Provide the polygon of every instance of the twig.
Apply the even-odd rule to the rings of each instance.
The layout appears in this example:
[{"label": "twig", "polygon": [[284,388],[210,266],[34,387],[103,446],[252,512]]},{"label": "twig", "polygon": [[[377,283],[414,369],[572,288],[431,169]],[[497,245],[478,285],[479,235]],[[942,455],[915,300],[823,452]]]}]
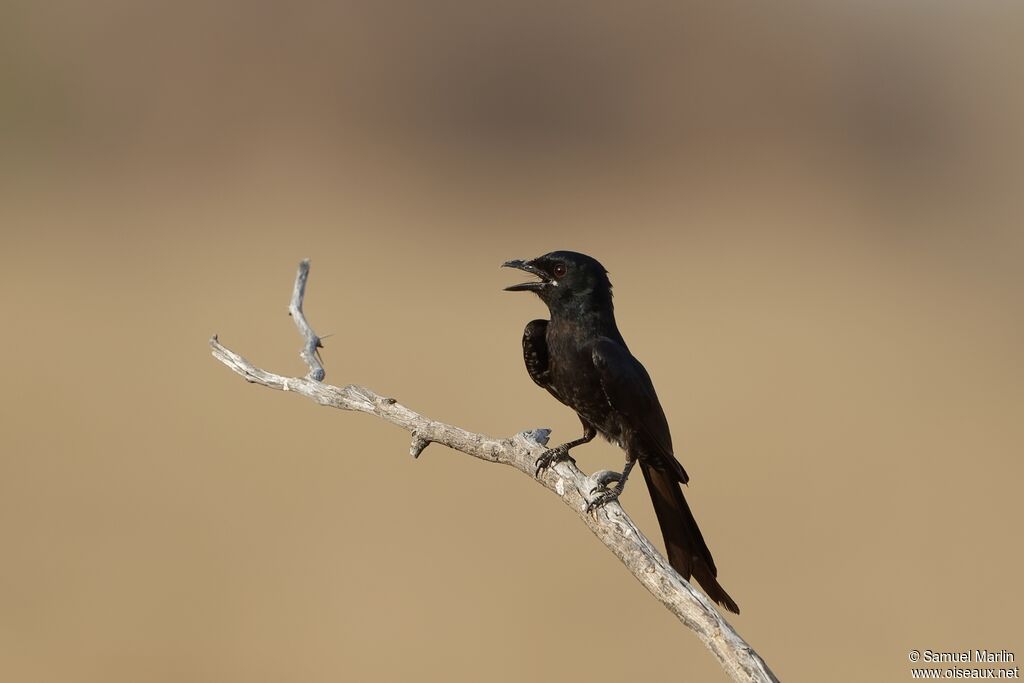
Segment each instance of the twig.
[{"label": "twig", "polygon": [[733,680],[744,683],[769,683],[778,681],[762,658],[745,642],[702,593],[681,578],[636,526],[617,502],[612,502],[589,514],[585,512],[595,481],[580,471],[572,461],[561,461],[543,472],[539,478],[534,477],[535,463],[548,441],[550,431],[545,429],[522,432],[510,438],[498,439],[424,417],[393,399],[380,396],[368,388],[352,384],[341,387],[320,383],[325,372],[314,354],[320,341],[302,315],[302,302],[309,265],[308,260],[300,264],[290,311],[306,341],[302,356],[312,370],[306,378],[286,377],[262,370],[221,344],[215,335],[210,341],[213,357],[250,382],[275,389],[297,393],[325,406],[372,414],[411,433],[411,454],[416,458],[429,443],[435,442],[477,458],[510,466],[556,493],[627,568],[645,588],[701,639]]},{"label": "twig", "polygon": [[310,368],[310,372],[306,377],[316,381],[322,381],[326,374],[318,356],[318,349],[322,347],[321,339],[314,332],[306,320],[303,310],[303,302],[309,270],[309,259],[304,259],[299,265],[289,309],[289,313],[306,342],[299,354]]}]

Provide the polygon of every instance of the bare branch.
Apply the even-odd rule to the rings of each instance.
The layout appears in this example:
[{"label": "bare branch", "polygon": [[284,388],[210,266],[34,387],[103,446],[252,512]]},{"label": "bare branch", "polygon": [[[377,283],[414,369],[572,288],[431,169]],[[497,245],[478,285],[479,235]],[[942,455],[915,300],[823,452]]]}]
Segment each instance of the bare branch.
[{"label": "bare branch", "polygon": [[322,381],[326,374],[318,355],[318,349],[322,347],[321,339],[315,334],[306,319],[303,310],[303,302],[309,270],[309,258],[300,262],[289,307],[289,313],[306,342],[299,354],[310,368],[310,372],[307,377],[316,381]]},{"label": "bare branch", "polygon": [[341,387],[320,383],[324,370],[314,355],[320,341],[305,320],[301,307],[309,264],[307,259],[300,264],[290,311],[306,341],[302,356],[312,368],[307,378],[285,377],[262,370],[221,344],[215,335],[210,341],[213,356],[249,382],[275,389],[297,393],[325,406],[372,414],[409,432],[412,440],[410,452],[415,458],[433,441],[473,457],[510,466],[557,494],[625,566],[645,588],[701,639],[733,680],[744,683],[777,683],[777,679],[764,661],[739,635],[704,595],[680,577],[637,527],[617,502],[611,502],[592,513],[585,512],[595,480],[580,471],[572,461],[560,461],[534,478],[535,462],[549,440],[550,430],[543,429],[521,432],[510,438],[499,439],[476,433],[423,416],[393,399],[380,396],[368,388],[355,385]]}]

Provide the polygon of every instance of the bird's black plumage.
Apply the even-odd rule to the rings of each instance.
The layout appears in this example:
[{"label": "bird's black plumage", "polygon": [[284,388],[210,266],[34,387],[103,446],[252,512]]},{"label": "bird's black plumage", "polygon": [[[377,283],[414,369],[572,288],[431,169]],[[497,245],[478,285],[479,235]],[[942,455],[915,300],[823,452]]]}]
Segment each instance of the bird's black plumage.
[{"label": "bird's black plumage", "polygon": [[523,337],[524,360],[531,379],[561,402],[575,410],[584,427],[584,437],[550,450],[538,461],[538,471],[559,458],[566,457],[571,448],[591,440],[597,432],[624,450],[627,462],[623,473],[606,478],[618,483],[597,496],[593,505],[599,505],[619,497],[634,463],[639,462],[664,536],[670,564],[685,578],[695,577],[710,597],[736,614],[739,608],[717,581],[717,568],[680,488],[690,479],[674,454],[669,427],[652,382],[645,368],[630,352],[617,327],[614,317],[611,285],[604,267],[592,257],[569,251],[556,251],[528,261],[510,261],[503,265],[530,272],[540,279],[506,288],[511,291],[533,291],[548,305],[551,320],[534,320],[527,325]]}]

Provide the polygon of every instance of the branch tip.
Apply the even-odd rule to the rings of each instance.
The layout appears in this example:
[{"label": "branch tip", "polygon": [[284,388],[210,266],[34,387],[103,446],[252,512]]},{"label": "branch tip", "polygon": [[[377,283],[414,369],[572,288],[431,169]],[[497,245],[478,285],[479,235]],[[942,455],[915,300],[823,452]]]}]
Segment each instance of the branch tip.
[{"label": "branch tip", "polygon": [[547,428],[538,428],[531,430],[523,431],[518,434],[522,439],[528,443],[543,447],[548,444],[552,430]]},{"label": "branch tip", "polygon": [[307,377],[315,381],[322,381],[327,375],[317,351],[318,348],[322,348],[321,340],[315,333],[307,321],[303,309],[303,303],[310,262],[308,258],[300,262],[289,307],[289,313],[305,342],[300,355],[310,369]]}]

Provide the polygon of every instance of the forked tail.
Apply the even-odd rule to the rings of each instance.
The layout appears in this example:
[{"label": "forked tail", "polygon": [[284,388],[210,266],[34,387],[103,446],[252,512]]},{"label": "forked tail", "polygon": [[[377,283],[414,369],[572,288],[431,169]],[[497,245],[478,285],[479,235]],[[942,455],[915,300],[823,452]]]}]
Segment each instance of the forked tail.
[{"label": "forked tail", "polygon": [[672,566],[685,579],[695,578],[710,598],[730,611],[739,614],[739,607],[717,581],[717,571],[711,554],[687,503],[680,485],[671,473],[653,469],[640,460],[640,466],[649,489],[653,504],[663,535],[669,561]]}]

